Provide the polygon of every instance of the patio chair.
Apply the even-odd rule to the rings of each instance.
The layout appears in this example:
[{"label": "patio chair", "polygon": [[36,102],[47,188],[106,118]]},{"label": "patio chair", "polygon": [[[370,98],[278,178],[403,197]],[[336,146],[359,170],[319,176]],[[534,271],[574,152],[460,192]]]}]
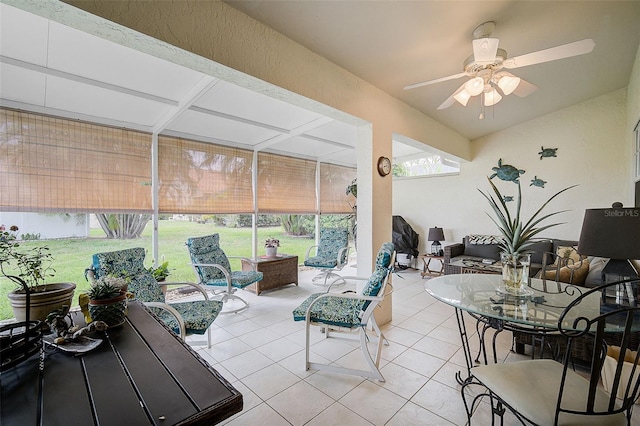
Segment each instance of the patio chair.
[{"label": "patio chair", "polygon": [[134,294],[135,299],[146,305],[153,314],[184,340],[187,335],[194,334],[207,334],[207,345],[211,346],[210,327],[222,309],[222,303],[215,300],[209,300],[208,294],[196,284],[188,282],[163,282],[162,287],[173,285],[190,286],[203,294],[204,300],[166,303],[165,297],[159,284],[152,275],[144,266],[145,250],[141,248],[132,248],[124,250],[98,253],[93,255],[93,264],[85,273],[93,279],[98,279],[103,276],[110,275],[129,279],[128,291]]},{"label": "patio chair", "polygon": [[[314,283],[323,279],[323,285],[327,285],[328,278],[341,278],[335,271],[340,271],[347,264],[349,251],[348,240],[348,228],[322,228],[320,231],[319,243],[308,248],[305,257],[304,265],[321,270],[319,274],[312,279]],[[312,251],[315,247],[316,251],[315,256],[311,256]]]},{"label": "patio chair", "polygon": [[[640,394],[640,353],[637,342],[632,343],[640,323],[640,307],[627,303],[616,303],[615,297],[606,297],[606,290],[622,284],[638,285],[640,280],[636,278],[607,284],[586,291],[570,303],[563,311],[558,320],[558,331],[568,339],[562,363],[549,359],[525,360],[478,366],[471,369],[469,379],[462,385],[461,392],[470,424],[473,411],[485,395],[490,397],[493,415],[502,418],[506,408],[510,410],[522,424],[556,425],[560,424],[625,425],[631,424],[631,411]],[[573,369],[571,351],[576,339],[590,339],[594,351],[589,369],[584,372]],[[619,347],[614,346],[609,336],[612,331],[619,335]],[[596,301],[605,296],[604,302],[594,309],[588,308],[595,297]],[[485,389],[480,392],[470,392],[469,385],[478,385]],[[466,398],[473,398],[469,404]]]},{"label": "patio chair", "polygon": [[[379,370],[379,364],[383,342],[387,342],[373,315],[375,309],[384,299],[386,286],[395,261],[395,253],[393,244],[389,242],[383,244],[377,255],[375,270],[360,293],[330,293],[330,286],[326,293],[317,293],[310,296],[299,306],[293,312],[293,320],[306,322],[305,360],[305,370],[315,369],[376,379],[384,383],[384,378]],[[368,369],[354,369],[318,363],[310,362],[310,325],[318,326],[324,329],[325,338],[331,338],[334,331],[343,332],[334,336],[360,340],[360,347]],[[371,338],[366,329],[369,323],[376,335],[377,344],[375,357],[372,357],[367,344]],[[344,277],[349,279],[366,280],[368,278]],[[349,333],[358,330],[358,336]]]},{"label": "patio chair", "polygon": [[[193,237],[188,239],[186,244],[188,248],[193,268],[198,280],[198,284],[205,286],[213,286],[224,287],[224,290],[213,290],[214,295],[223,294],[222,301],[224,305],[221,313],[225,314],[238,312],[248,307],[248,302],[234,294],[238,288],[243,289],[248,286],[263,279],[263,273],[255,270],[255,266],[249,259],[242,257],[227,257],[219,245],[219,234],[215,234],[201,237]],[[248,271],[232,271],[228,258],[245,259],[247,265],[252,265],[252,269]],[[232,306],[235,301],[241,303],[239,307]]]}]

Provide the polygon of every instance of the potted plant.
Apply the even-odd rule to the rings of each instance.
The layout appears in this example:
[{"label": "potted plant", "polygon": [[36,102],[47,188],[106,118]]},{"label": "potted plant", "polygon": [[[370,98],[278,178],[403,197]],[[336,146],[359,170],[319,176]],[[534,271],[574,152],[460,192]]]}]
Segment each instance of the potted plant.
[{"label": "potted plant", "polygon": [[276,257],[277,255],[277,249],[280,245],[279,240],[270,237],[266,239],[265,243],[266,255],[268,257]]},{"label": "potted plant", "polygon": [[92,321],[103,321],[110,327],[114,327],[123,324],[125,320],[127,296],[126,291],[128,283],[125,278],[110,276],[103,276],[92,283],[92,288],[87,292],[88,300],[88,310]]},{"label": "potted plant", "polygon": [[147,271],[151,273],[158,282],[161,282],[166,280],[166,279],[170,274],[170,272],[168,267],[169,261],[165,261],[157,267],[152,266],[148,268],[147,267]]},{"label": "potted plant", "polygon": [[15,317],[19,321],[24,321],[26,317],[27,296],[30,300],[29,319],[34,320],[44,321],[49,313],[65,305],[70,307],[76,284],[67,282],[57,283],[47,283],[47,280],[54,276],[55,271],[52,267],[53,257],[47,246],[39,246],[26,249],[21,247],[17,239],[18,227],[14,225],[7,230],[3,224],[0,228],[0,273],[18,286],[8,294]]},{"label": "potted plant", "polygon": [[489,216],[498,227],[502,235],[502,240],[499,244],[502,249],[501,257],[502,267],[502,276],[506,291],[517,294],[528,284],[530,248],[536,241],[534,237],[543,231],[559,224],[555,223],[540,226],[541,222],[566,210],[558,211],[540,216],[544,208],[555,198],[560,194],[578,185],[574,185],[563,189],[552,195],[525,223],[521,217],[521,208],[522,196],[520,183],[516,182],[518,187],[515,214],[511,214],[504,197],[489,177],[489,183],[493,191],[495,198],[490,194],[479,190],[483,196],[487,199],[495,214],[495,217]]}]

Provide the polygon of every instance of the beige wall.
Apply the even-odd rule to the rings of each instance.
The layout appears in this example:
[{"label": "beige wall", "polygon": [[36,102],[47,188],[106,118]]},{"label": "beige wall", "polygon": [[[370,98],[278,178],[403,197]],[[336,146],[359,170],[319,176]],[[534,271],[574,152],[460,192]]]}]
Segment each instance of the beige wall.
[{"label": "beige wall", "polygon": [[[421,236],[421,252],[427,248],[426,236],[429,227],[439,226],[444,228],[447,243],[458,242],[468,233],[498,234],[496,227],[486,213],[491,211],[487,202],[478,191],[491,188],[486,180],[501,157],[504,164],[511,164],[526,171],[521,177],[523,197],[522,215],[527,218],[555,192],[565,187],[576,184],[580,185],[564,193],[551,203],[545,211],[571,210],[561,215],[557,221],[566,223],[546,231],[543,236],[578,240],[585,208],[609,207],[615,200],[631,206],[631,166],[629,161],[626,90],[622,89],[473,141],[473,161],[461,164],[461,174],[454,176],[401,180],[394,181],[393,213],[403,216]],[[517,195],[516,185],[493,178],[494,182],[505,195]],[[557,157],[540,159],[538,153],[542,146],[546,148],[558,148]],[[548,182],[543,189],[530,186],[531,180],[536,176]]]}]

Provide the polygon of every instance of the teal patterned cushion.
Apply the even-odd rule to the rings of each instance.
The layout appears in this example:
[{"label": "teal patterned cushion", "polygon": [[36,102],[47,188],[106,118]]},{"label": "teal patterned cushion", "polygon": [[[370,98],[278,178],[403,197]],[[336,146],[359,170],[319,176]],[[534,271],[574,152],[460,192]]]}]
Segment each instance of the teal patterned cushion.
[{"label": "teal patterned cushion", "polygon": [[134,275],[143,272],[145,269],[144,265],[145,251],[143,248],[130,248],[130,249],[108,252],[97,253],[93,255],[93,268],[96,279],[107,275],[123,277]]},{"label": "teal patterned cushion", "polygon": [[[332,296],[320,300],[317,304],[312,307],[311,316],[312,322],[351,328],[361,325],[360,316],[362,311],[366,310],[371,301],[367,301],[354,299],[349,299]],[[364,287],[361,294],[367,296],[377,296],[389,273],[392,266],[391,261],[394,250],[394,244],[387,242],[382,245],[377,255],[375,270]],[[310,304],[320,295],[325,293],[317,293],[311,295],[299,306],[293,312],[293,317],[295,321],[303,321],[306,317],[306,312]]]},{"label": "teal patterned cushion", "polygon": [[[263,279],[263,273],[255,271],[232,271],[228,259],[223,251],[219,246],[219,233],[207,236],[188,238],[187,243],[192,263],[197,264],[218,264],[227,270],[230,274],[233,287],[243,288]],[[219,269],[215,267],[209,267],[195,266],[201,284],[217,286],[227,286],[227,282],[223,272]]]},{"label": "teal patterned cushion", "polygon": [[[106,275],[111,275],[129,278],[128,290],[134,294],[135,299],[144,302],[165,302],[164,294],[152,274],[145,269],[144,264],[145,250],[141,248],[134,248],[111,252],[97,253],[93,255],[93,267],[96,278]],[[204,334],[223,308],[222,302],[213,300],[201,300],[197,301],[185,302],[171,304],[181,315],[185,323],[187,334]],[[155,315],[177,334],[179,334],[179,327],[173,315],[159,308],[149,308]]]},{"label": "teal patterned cushion", "polygon": [[[360,314],[362,309],[363,301],[355,299],[349,299],[331,296],[322,299],[312,307],[311,316],[311,321],[313,322],[349,328],[357,327],[361,325]],[[298,307],[293,312],[293,317],[295,321],[304,321],[306,317],[306,312],[310,304],[319,296],[327,293],[317,293],[310,296]]]},{"label": "teal patterned cushion", "polygon": [[[338,263],[338,256],[340,249],[348,246],[348,230],[345,228],[323,228],[320,232],[320,237],[316,256],[310,257],[304,262],[305,266],[320,268],[334,268]],[[343,258],[340,259],[340,263],[345,263],[346,249],[342,254]]]},{"label": "teal patterned cushion", "polygon": [[[182,317],[185,323],[187,334],[204,334],[208,328],[218,315],[223,307],[223,303],[219,301],[202,301],[197,301],[173,303],[170,306],[176,309]],[[150,307],[150,310],[175,333],[179,335],[179,329],[178,324],[173,315],[166,311],[159,308]]]},{"label": "teal patterned cushion", "polygon": [[385,242],[381,247],[377,255],[376,260],[376,267],[380,267],[387,268],[390,266],[391,260],[392,255],[394,251],[394,247],[393,243],[389,242]]},{"label": "teal patterned cushion", "polygon": [[145,302],[164,302],[164,296],[154,277],[145,269],[144,264],[145,250],[142,248],[133,248],[110,252],[97,253],[93,255],[93,268],[97,278],[108,275],[129,278],[129,285],[128,290],[134,294],[136,299]]}]

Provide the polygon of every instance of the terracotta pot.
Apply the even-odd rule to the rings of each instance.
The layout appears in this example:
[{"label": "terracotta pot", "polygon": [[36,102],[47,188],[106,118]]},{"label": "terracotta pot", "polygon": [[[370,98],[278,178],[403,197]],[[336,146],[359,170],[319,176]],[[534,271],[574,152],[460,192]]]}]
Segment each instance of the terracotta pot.
[{"label": "terracotta pot", "polygon": [[110,328],[124,324],[126,314],[127,296],[125,292],[122,292],[119,296],[109,299],[100,299],[96,300],[90,299],[88,307],[90,316],[93,321],[104,321]]},{"label": "terracotta pot", "polygon": [[[44,321],[47,315],[52,311],[60,308],[64,305],[71,306],[76,285],[75,283],[65,282],[59,283],[51,283],[44,286],[38,286],[34,288],[30,294],[30,321],[38,320]],[[13,311],[14,315],[18,321],[24,321],[26,318],[26,293],[13,290],[8,295]],[[46,290],[42,291],[43,287]]]}]

